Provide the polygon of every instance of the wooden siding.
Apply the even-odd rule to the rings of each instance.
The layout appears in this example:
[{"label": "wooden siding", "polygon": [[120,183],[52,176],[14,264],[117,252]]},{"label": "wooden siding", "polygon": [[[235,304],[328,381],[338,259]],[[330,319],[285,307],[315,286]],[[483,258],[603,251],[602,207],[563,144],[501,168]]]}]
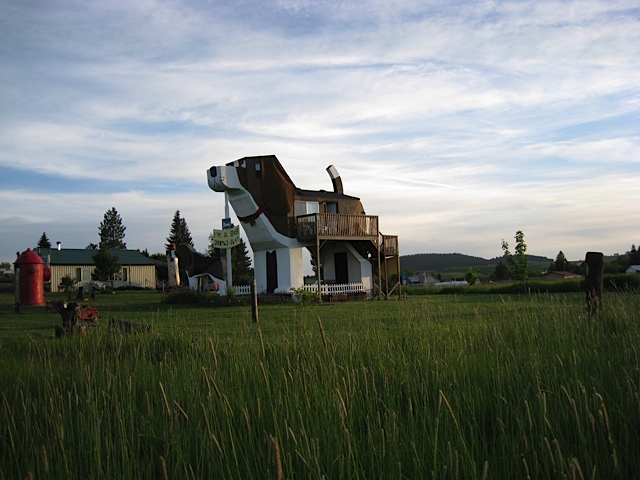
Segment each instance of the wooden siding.
[{"label": "wooden siding", "polygon": [[[115,288],[128,286],[146,288],[156,288],[156,270],[154,265],[122,265],[122,268],[127,268],[127,281],[119,280],[104,282]],[[67,275],[76,281],[78,269],[81,271],[81,281],[77,284],[83,286],[87,291],[90,287],[91,279],[91,274],[95,268],[94,265],[51,265],[51,292],[60,292],[59,286],[62,278]]]}]

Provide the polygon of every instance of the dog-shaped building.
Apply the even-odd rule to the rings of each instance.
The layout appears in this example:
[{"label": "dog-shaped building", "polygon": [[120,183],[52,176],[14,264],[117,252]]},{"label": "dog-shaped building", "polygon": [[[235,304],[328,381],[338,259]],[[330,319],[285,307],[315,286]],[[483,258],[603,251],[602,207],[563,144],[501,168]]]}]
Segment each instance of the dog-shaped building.
[{"label": "dog-shaped building", "polygon": [[275,156],[245,157],[221,166],[212,166],[208,171],[208,183],[211,190],[227,193],[230,203],[243,227],[254,253],[254,272],[259,293],[290,293],[291,288],[301,287],[304,281],[303,258],[303,249],[307,248],[319,258],[325,283],[348,284],[361,284],[364,290],[371,291],[374,281],[372,264],[379,260],[384,237],[379,234],[377,217],[366,215],[360,199],[343,193],[342,181],[333,165],[327,168],[333,184],[333,191],[312,191],[297,188]]}]

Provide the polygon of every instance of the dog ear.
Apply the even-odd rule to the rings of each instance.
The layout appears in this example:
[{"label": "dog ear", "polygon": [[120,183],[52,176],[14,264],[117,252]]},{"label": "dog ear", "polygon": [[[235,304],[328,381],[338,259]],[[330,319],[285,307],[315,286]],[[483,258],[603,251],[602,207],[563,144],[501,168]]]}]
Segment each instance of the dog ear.
[{"label": "dog ear", "polygon": [[264,203],[268,211],[277,216],[287,216],[294,205],[295,193],[295,186],[291,180],[277,160],[269,159],[264,158],[262,162],[262,194]]}]

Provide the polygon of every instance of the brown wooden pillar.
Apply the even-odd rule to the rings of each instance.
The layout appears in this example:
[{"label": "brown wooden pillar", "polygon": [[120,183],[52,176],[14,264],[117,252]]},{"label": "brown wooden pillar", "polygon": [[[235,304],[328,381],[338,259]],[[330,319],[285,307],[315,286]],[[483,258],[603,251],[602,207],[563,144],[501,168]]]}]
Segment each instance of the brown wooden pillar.
[{"label": "brown wooden pillar", "polygon": [[321,254],[320,249],[321,251],[320,241],[318,233],[318,215],[316,214],[316,264],[317,291],[318,299],[318,303],[322,303],[321,278]]},{"label": "brown wooden pillar", "polygon": [[398,285],[399,291],[398,289],[399,294],[399,298],[402,298],[402,281],[399,256],[399,248],[396,254],[396,268],[398,281]]}]

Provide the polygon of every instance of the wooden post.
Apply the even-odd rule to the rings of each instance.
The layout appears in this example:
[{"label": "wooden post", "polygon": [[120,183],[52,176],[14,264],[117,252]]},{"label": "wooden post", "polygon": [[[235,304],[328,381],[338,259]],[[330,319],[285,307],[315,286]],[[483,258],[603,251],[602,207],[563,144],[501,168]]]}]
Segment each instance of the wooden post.
[{"label": "wooden post", "polygon": [[319,226],[318,224],[320,215],[316,214],[316,221],[315,225],[316,231],[316,271],[317,287],[318,303],[321,304],[322,302],[321,279],[321,251],[319,235]]},{"label": "wooden post", "polygon": [[255,277],[252,282],[251,288],[252,302],[252,319],[253,323],[258,323],[258,306],[257,283]]},{"label": "wooden post", "polygon": [[389,279],[388,266],[386,253],[385,252],[383,256],[384,260],[385,280],[385,299],[389,301]]},{"label": "wooden post", "polygon": [[585,281],[585,292],[587,312],[590,315],[602,309],[603,305],[603,286],[604,258],[602,252],[587,252],[586,257],[586,263],[587,269]]},{"label": "wooden post", "polygon": [[398,281],[399,291],[399,299],[403,298],[402,297],[402,281],[399,256],[399,248],[396,252],[396,268]]},{"label": "wooden post", "polygon": [[383,242],[380,236],[379,225],[376,230],[377,254],[378,276],[378,299],[381,300],[382,298],[382,271],[381,254],[381,250],[383,246]]}]

